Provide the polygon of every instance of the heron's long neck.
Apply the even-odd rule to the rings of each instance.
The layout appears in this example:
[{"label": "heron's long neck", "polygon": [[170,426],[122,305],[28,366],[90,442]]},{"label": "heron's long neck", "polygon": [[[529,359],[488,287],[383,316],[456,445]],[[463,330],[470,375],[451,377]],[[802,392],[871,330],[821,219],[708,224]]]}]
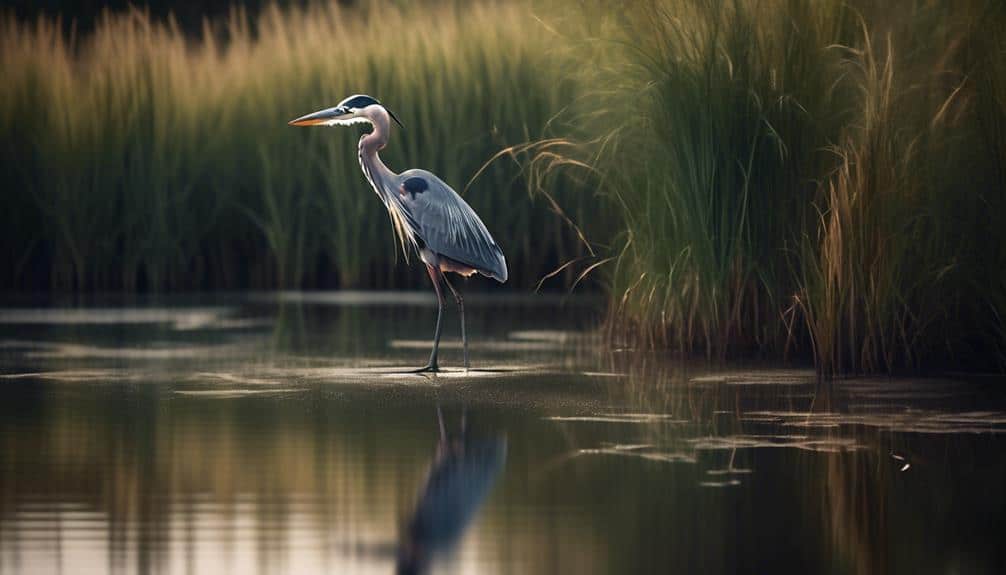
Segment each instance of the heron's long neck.
[{"label": "heron's long neck", "polygon": [[359,161],[365,176],[385,203],[388,201],[387,194],[393,192],[389,189],[395,174],[383,163],[378,154],[379,150],[383,149],[387,144],[389,131],[388,119],[386,114],[375,114],[371,119],[374,128],[372,132],[363,136],[359,143]]},{"label": "heron's long neck", "polygon": [[364,174],[387,209],[396,235],[404,255],[408,259],[407,243],[416,247],[415,235],[407,213],[402,208],[395,185],[396,175],[381,160],[378,153],[387,144],[390,128],[388,114],[382,109],[372,106],[366,112],[374,127],[373,131],[360,139],[359,148],[359,161]]}]

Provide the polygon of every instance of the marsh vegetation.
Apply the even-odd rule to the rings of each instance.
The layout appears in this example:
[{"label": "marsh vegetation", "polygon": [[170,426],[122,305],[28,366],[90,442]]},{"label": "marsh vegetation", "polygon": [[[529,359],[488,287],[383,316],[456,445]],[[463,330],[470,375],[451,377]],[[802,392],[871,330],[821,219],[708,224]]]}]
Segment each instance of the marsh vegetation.
[{"label": "marsh vegetation", "polygon": [[[486,220],[507,253],[514,290],[532,289],[546,274],[545,289],[566,289],[581,280],[608,295],[609,335],[633,346],[655,346],[713,358],[751,356],[814,358],[821,375],[911,369],[949,363],[984,368],[1006,365],[1006,7],[991,0],[869,2],[639,0],[614,11],[607,2],[361,4],[347,7],[317,2],[304,8],[268,8],[251,18],[239,9],[194,35],[137,11],[106,15],[86,34],[67,37],[55,21],[2,20],[0,118],[5,208],[0,216],[4,261],[0,285],[7,290],[43,289],[148,291],[222,288],[415,287],[424,279],[396,261],[386,219],[360,177],[350,134],[286,129],[286,120],[363,90],[378,96],[406,122],[384,155],[391,167],[427,167],[455,186]],[[378,22],[384,30],[408,30],[391,41],[374,31]]]},{"label": "marsh vegetation", "polygon": [[[5,79],[0,96],[6,210],[3,214],[4,287],[18,289],[161,291],[179,289],[405,287],[420,285],[424,277],[394,263],[396,256],[386,216],[361,176],[356,158],[357,136],[347,131],[290,129],[288,120],[363,91],[379,96],[405,123],[383,155],[392,168],[422,167],[435,172],[462,192],[498,234],[507,229],[506,249],[515,283],[527,285],[581,249],[541,201],[528,200],[517,168],[500,164],[471,179],[483,162],[502,147],[536,137],[551,116],[573,97],[568,84],[542,72],[556,69],[544,33],[524,7],[488,4],[399,7],[386,2],[347,7],[319,2],[303,9],[270,7],[253,17],[236,8],[227,20],[210,22],[193,39],[170,21],[157,21],[141,11],[104,14],[90,34],[66,38],[56,21],[3,19],[0,50]],[[374,31],[377,26],[399,32],[391,39]]]},{"label": "marsh vegetation", "polygon": [[621,217],[608,249],[580,265],[585,270],[597,264],[608,281],[611,331],[636,345],[654,345],[714,357],[754,354],[784,357],[793,353],[813,356],[821,375],[909,369],[948,360],[986,366],[1002,365],[1006,250],[1006,130],[1006,8],[995,2],[724,2],[700,0],[672,1],[633,2],[631,10],[614,13],[602,2],[586,14],[558,19],[569,58],[588,59],[596,65],[576,67],[579,103],[554,122],[556,137],[519,150],[537,170],[538,191],[548,194],[551,174],[573,171],[597,190]]}]

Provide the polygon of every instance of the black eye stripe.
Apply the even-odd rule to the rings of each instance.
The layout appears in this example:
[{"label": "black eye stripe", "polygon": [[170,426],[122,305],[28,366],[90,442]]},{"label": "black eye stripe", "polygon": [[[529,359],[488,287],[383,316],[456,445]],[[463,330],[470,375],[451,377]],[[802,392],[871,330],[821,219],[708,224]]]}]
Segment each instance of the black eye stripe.
[{"label": "black eye stripe", "polygon": [[360,109],[373,104],[380,104],[377,100],[369,96],[363,95],[359,95],[348,98],[341,103],[340,106],[347,109]]}]

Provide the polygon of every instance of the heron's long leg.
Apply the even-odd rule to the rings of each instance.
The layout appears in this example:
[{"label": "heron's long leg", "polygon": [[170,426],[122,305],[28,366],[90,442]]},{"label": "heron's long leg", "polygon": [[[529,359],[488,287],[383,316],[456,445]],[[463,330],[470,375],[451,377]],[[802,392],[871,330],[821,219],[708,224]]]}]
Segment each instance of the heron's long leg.
[{"label": "heron's long leg", "polygon": [[438,350],[441,333],[443,308],[444,308],[444,299],[441,286],[439,281],[443,276],[442,272],[433,266],[427,265],[427,269],[434,286],[436,292],[438,303],[438,312],[433,344],[429,362],[426,366],[415,371],[420,372],[434,372],[438,371]]},{"label": "heron's long leg", "polygon": [[466,370],[469,369],[469,356],[466,334],[464,308],[464,304],[463,299],[459,291],[455,289],[451,283],[448,280],[446,275],[442,274],[444,281],[454,296],[459,307],[461,326],[461,333],[463,342],[464,358],[464,366]]}]

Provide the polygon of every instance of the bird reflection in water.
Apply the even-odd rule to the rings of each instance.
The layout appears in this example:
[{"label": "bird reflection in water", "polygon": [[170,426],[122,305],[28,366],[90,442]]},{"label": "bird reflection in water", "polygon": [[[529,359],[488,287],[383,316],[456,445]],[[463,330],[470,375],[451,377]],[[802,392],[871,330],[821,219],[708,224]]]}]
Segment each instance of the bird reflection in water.
[{"label": "bird reflection in water", "polygon": [[425,573],[435,556],[448,553],[459,540],[489,494],[496,479],[504,468],[507,448],[505,436],[475,439],[469,438],[465,413],[461,416],[460,433],[454,438],[448,434],[439,406],[437,410],[440,433],[435,455],[425,480],[419,492],[417,502],[400,535],[397,556],[396,572],[400,574]]}]

